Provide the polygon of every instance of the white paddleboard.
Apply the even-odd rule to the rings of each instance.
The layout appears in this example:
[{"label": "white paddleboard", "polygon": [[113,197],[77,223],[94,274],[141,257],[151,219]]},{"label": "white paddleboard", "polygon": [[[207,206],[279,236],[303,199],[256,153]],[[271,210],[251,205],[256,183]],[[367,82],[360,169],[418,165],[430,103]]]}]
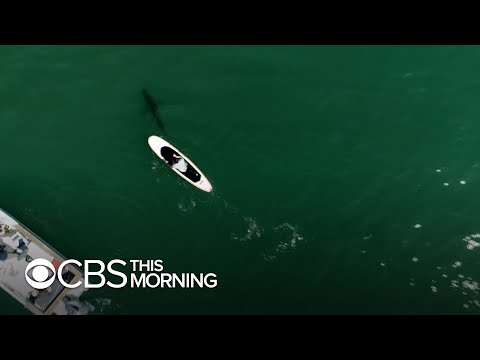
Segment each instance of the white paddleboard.
[{"label": "white paddleboard", "polygon": [[[206,177],[190,159],[189,159],[176,148],[162,138],[157,136],[150,136],[148,139],[148,143],[153,152],[160,158],[176,173],[185,180],[194,186],[206,192],[212,191],[212,186]],[[174,156],[183,158],[184,162],[181,159],[181,164],[173,164]]]}]

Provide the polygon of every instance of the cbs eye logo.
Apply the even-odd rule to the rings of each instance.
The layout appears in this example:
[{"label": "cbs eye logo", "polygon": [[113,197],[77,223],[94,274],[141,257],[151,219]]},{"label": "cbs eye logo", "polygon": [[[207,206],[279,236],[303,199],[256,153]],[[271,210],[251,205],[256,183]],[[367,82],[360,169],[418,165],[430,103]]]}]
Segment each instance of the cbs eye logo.
[{"label": "cbs eye logo", "polygon": [[47,260],[38,258],[34,260],[29,263],[25,270],[25,278],[28,284],[34,288],[38,290],[45,289],[52,285],[55,280],[55,276],[56,270],[52,263]]}]

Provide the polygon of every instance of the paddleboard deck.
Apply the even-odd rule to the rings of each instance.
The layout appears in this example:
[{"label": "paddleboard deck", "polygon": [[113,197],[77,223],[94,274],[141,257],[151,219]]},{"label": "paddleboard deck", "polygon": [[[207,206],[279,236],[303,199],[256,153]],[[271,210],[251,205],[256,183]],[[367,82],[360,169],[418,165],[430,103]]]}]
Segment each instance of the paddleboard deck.
[{"label": "paddleboard deck", "polygon": [[[206,192],[211,192],[213,188],[210,182],[195,164],[176,148],[161,137],[155,136],[150,136],[148,139],[148,143],[153,152],[160,158],[176,173],[185,180],[194,186]],[[175,165],[176,161],[175,160],[180,156],[185,162],[183,168]]]}]

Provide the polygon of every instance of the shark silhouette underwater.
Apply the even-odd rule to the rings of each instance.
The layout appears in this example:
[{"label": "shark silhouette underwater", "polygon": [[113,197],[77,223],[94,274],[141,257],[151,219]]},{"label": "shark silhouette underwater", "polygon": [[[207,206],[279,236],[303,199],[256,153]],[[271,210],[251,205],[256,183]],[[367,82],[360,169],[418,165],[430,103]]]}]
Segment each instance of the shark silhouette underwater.
[{"label": "shark silhouette underwater", "polygon": [[146,104],[147,109],[150,113],[157,124],[165,133],[165,126],[160,112],[159,105],[160,104],[161,105],[160,101],[157,102],[153,97],[146,89],[142,89],[142,94]]}]

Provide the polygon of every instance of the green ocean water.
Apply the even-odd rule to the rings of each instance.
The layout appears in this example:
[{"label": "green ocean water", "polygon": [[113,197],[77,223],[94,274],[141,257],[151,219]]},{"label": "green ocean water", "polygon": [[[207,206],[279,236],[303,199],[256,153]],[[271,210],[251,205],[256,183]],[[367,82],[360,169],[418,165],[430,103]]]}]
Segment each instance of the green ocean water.
[{"label": "green ocean water", "polygon": [[[67,257],[78,259],[163,259],[166,273],[217,273],[217,288],[91,289],[85,295],[99,314],[480,314],[480,264],[478,200],[480,193],[480,47],[470,46],[0,46],[1,206]],[[213,183],[214,193],[206,194],[187,184],[156,158],[146,143],[149,135],[163,136],[193,160]],[[146,88],[159,100],[166,129],[165,135],[146,112],[140,89]],[[0,292],[0,314],[27,314],[25,310],[6,294]]]}]

